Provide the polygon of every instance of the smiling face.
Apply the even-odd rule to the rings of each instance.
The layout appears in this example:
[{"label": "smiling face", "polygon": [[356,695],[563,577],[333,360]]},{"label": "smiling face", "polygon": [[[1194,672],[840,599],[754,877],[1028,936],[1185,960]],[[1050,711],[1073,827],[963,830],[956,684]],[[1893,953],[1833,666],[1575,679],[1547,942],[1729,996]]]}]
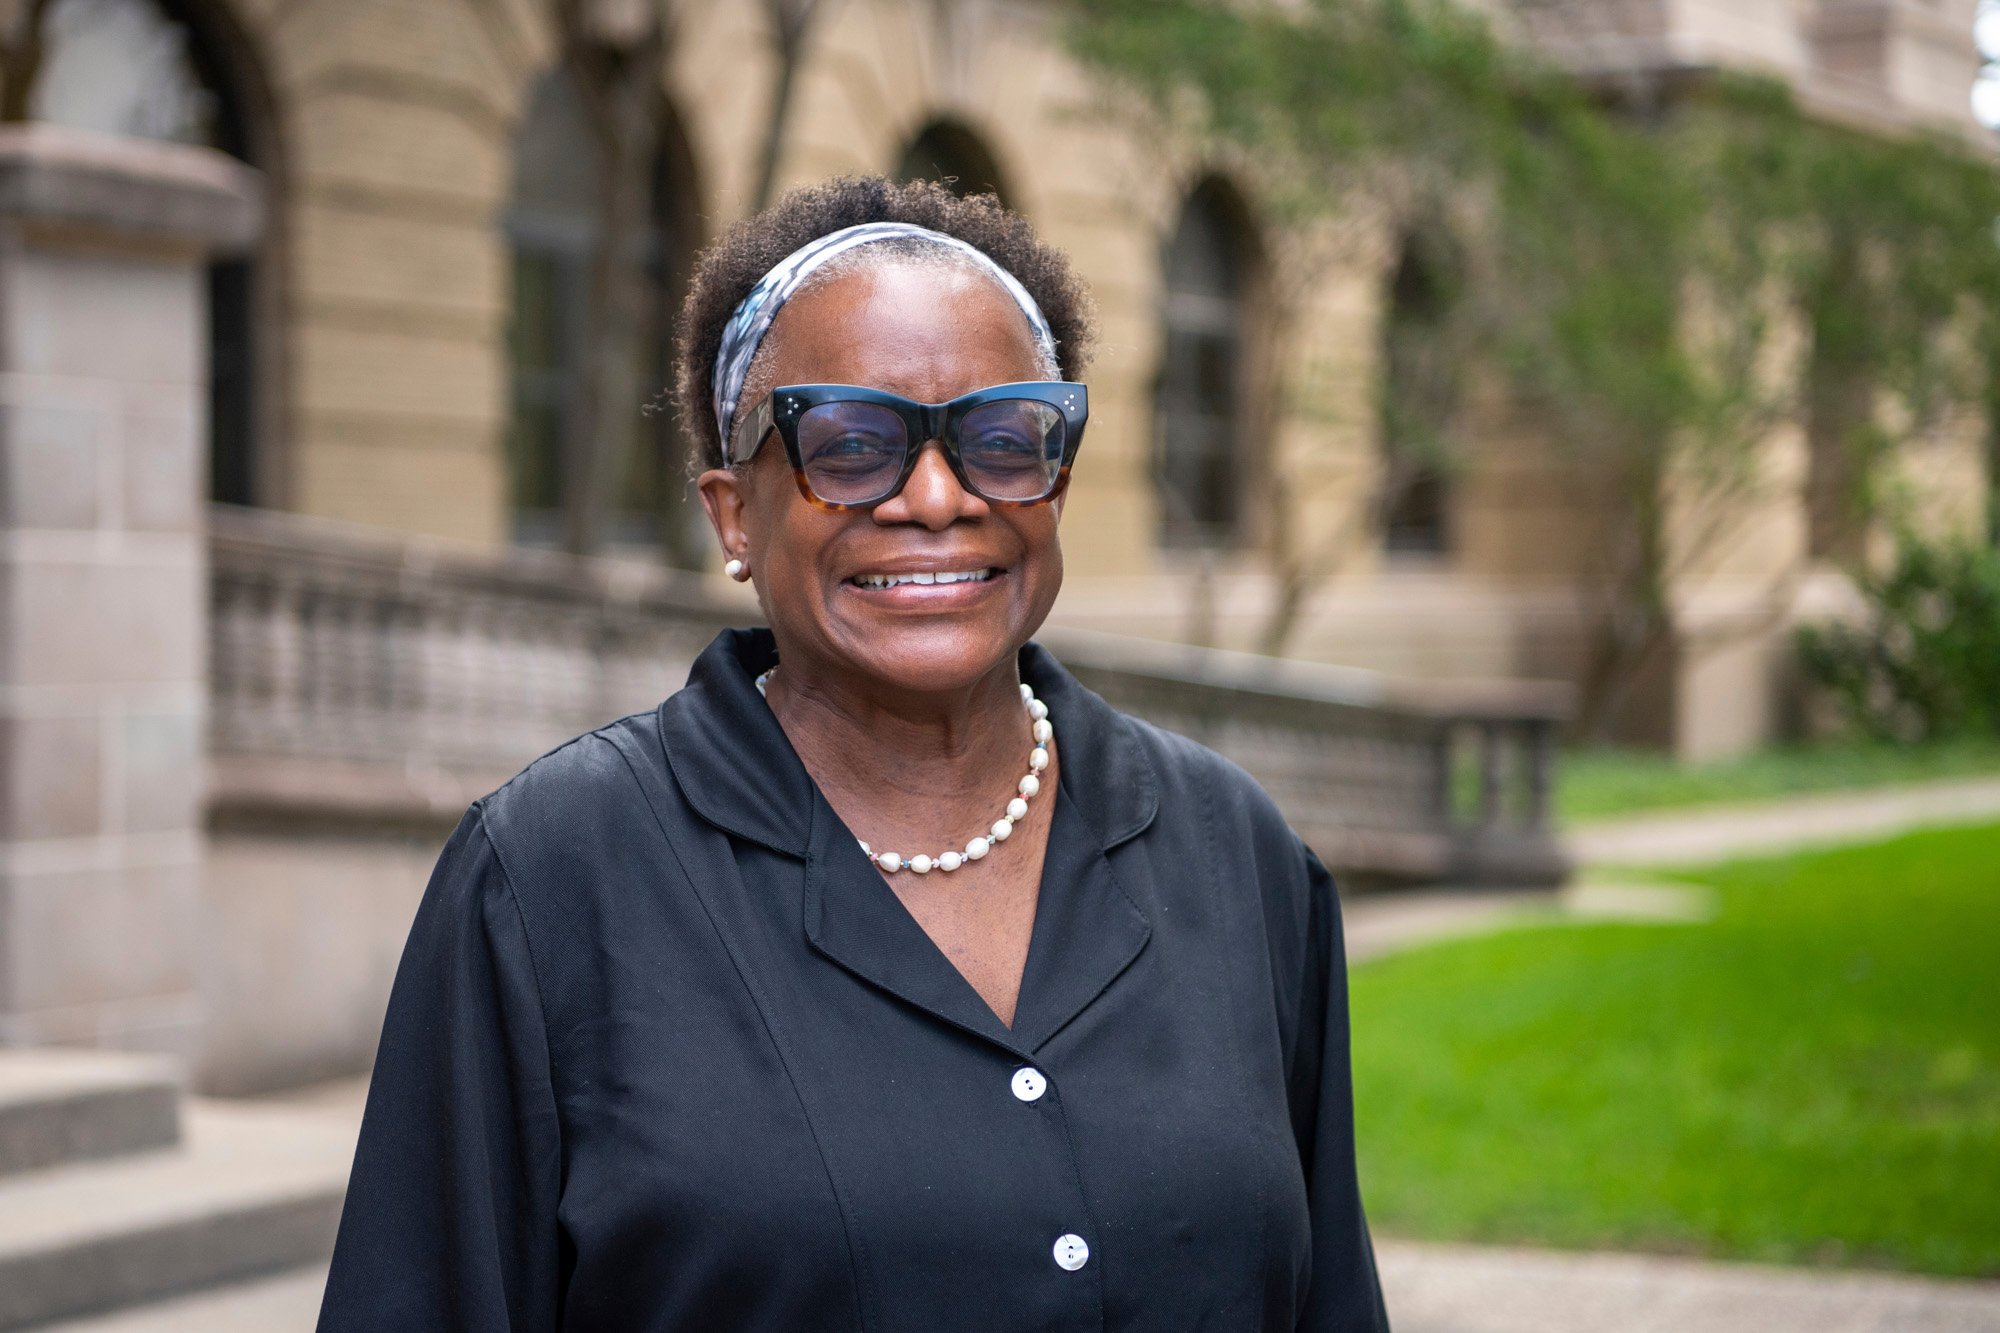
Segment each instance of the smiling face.
[{"label": "smiling face", "polygon": [[[965,690],[1002,668],[1044,621],[1060,587],[1063,564],[1056,531],[1062,500],[1026,507],[994,507],[963,489],[935,444],[925,448],[902,492],[870,510],[829,512],[801,497],[783,447],[774,434],[745,469],[706,471],[699,480],[703,500],[728,556],[748,563],[787,670],[881,690],[937,695]],[[794,297],[778,315],[742,403],[755,404],[777,384],[839,383],[880,389],[921,402],[938,403],[991,385],[1046,378],[1031,333],[1017,305],[993,279],[969,269],[893,258],[840,273]]]}]

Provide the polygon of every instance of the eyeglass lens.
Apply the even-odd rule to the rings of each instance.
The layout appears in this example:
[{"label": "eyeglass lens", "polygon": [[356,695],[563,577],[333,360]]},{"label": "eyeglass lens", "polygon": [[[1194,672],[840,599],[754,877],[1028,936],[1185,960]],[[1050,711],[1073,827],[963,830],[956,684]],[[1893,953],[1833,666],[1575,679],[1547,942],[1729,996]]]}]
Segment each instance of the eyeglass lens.
[{"label": "eyeglass lens", "polygon": [[[870,504],[886,498],[894,491],[912,443],[903,416],[885,405],[859,402],[835,402],[816,405],[802,414],[795,428],[799,454],[808,485],[820,499],[837,504]],[[1024,398],[987,402],[966,412],[958,424],[957,441],[964,477],[976,494],[989,500],[1030,502],[1051,493],[1060,471],[1066,440],[1066,423],[1060,411],[1050,404]]]}]

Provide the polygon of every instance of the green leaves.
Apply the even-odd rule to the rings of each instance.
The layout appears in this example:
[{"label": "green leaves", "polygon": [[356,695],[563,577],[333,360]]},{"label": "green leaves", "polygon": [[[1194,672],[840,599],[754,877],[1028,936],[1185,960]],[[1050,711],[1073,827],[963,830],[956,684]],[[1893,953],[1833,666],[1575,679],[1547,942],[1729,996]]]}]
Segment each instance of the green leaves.
[{"label": "green leaves", "polygon": [[[1993,239],[2000,187],[1990,163],[1954,139],[1866,134],[1809,118],[1780,83],[1725,72],[1694,83],[1592,87],[1497,39],[1477,13],[1442,0],[1070,0],[1069,35],[1080,57],[1139,94],[1181,132],[1257,163],[1265,190],[1295,207],[1332,216],[1367,208],[1453,218],[1475,260],[1452,341],[1500,366],[1521,398],[1552,408],[1550,424],[1569,448],[1598,455],[1637,486],[1651,485],[1676,449],[1754,451],[1772,426],[1772,387],[1754,373],[1787,305],[1843,379],[1857,376],[1910,405],[1915,431],[1946,401],[1980,401],[2000,377],[2000,248]],[[1689,301],[1705,295],[1700,338],[1689,337]]]},{"label": "green leaves", "polygon": [[1851,723],[1866,734],[1905,741],[1980,735],[2000,736],[2000,551],[1968,541],[1928,542],[1906,535],[1891,569],[1860,578],[1869,611],[1862,623],[1803,626],[1799,634],[1800,657],[1810,679],[1836,696]]}]

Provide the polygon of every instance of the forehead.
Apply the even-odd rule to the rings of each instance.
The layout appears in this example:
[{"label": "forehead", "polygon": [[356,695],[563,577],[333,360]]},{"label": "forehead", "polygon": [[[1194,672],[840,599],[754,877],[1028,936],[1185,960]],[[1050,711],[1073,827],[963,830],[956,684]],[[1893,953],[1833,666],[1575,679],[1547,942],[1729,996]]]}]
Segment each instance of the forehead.
[{"label": "forehead", "polygon": [[763,389],[780,384],[845,383],[881,389],[923,401],[941,401],[994,384],[1042,378],[1044,369],[1026,317],[1005,289],[989,275],[964,266],[894,257],[841,270],[796,296],[779,312],[769,335],[774,347]]}]

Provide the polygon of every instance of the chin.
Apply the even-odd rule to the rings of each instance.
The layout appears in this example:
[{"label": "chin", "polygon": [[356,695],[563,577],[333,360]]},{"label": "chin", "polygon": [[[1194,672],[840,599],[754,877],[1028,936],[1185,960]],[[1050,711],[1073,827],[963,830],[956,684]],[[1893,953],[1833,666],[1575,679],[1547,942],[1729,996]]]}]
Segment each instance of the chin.
[{"label": "chin", "polygon": [[872,677],[914,693],[950,691],[969,687],[999,667],[1010,664],[1017,647],[1034,631],[1032,626],[1017,634],[1009,624],[989,618],[936,617],[932,618],[898,618],[866,628],[849,640],[850,656],[855,666]]}]

